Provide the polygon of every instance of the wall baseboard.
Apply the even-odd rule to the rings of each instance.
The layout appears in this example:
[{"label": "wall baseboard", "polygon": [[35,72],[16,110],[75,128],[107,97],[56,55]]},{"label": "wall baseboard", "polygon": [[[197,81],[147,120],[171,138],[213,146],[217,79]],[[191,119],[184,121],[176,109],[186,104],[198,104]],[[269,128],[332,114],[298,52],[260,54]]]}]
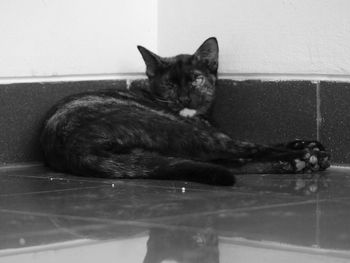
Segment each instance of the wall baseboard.
[{"label": "wall baseboard", "polygon": [[34,76],[12,77],[0,77],[0,85],[6,84],[35,83],[44,83],[67,82],[73,82],[92,81],[96,81],[131,80],[146,78],[145,74],[141,73],[118,73],[114,74],[100,74],[78,75],[70,75],[48,76]]},{"label": "wall baseboard", "polygon": [[322,74],[317,74],[309,73],[311,74],[290,73],[286,74],[278,73],[219,73],[219,77],[223,79],[229,79],[239,81],[253,80],[268,81],[304,81],[319,82],[323,81],[336,82],[350,82],[350,75]]},{"label": "wall baseboard", "polygon": [[[0,77],[0,84],[34,83],[66,82],[93,81],[116,80],[134,80],[146,78],[145,74],[142,72],[129,73],[96,74],[72,75],[43,76],[31,76],[9,77]],[[218,74],[219,79],[228,79],[238,81],[254,80],[265,81],[304,81],[319,82],[323,81],[336,82],[350,82],[350,75],[320,74],[309,73],[311,74],[289,73],[285,74],[279,73],[228,73],[222,72]]]}]

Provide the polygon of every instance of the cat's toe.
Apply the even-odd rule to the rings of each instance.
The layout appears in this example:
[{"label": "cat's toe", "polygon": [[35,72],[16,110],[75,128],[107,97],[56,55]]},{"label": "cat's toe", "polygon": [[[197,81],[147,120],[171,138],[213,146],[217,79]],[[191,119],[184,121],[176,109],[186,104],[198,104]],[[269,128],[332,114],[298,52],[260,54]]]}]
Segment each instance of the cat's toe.
[{"label": "cat's toe", "polygon": [[306,167],[306,162],[300,159],[295,159],[294,162],[295,171],[298,172],[302,172]]}]

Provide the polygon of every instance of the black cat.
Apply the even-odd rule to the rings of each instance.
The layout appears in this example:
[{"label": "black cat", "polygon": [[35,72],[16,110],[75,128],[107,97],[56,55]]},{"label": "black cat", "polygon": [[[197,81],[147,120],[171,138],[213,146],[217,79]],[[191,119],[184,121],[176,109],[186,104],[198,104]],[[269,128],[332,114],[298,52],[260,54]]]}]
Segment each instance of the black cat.
[{"label": "black cat", "polygon": [[147,252],[145,257],[143,263],[161,263],[166,261],[169,262],[194,263],[220,263],[219,246],[219,238],[215,230],[211,228],[204,228],[196,231],[173,229],[169,228],[169,229],[154,228],[149,230],[149,238],[147,244]]},{"label": "black cat", "polygon": [[72,173],[77,175],[110,178],[144,178],[186,180],[212,184],[227,185],[234,184],[234,173],[286,173],[318,171],[329,167],[329,155],[318,141],[297,141],[271,146],[235,141],[209,124],[208,114],[215,96],[218,64],[218,46],[216,38],[208,38],[193,55],[180,55],[169,58],[163,58],[140,46],[138,48],[146,64],[149,85],[140,92],[101,91],[74,95],[59,102],[51,111],[45,122],[41,137],[41,142],[46,164],[58,171]]}]

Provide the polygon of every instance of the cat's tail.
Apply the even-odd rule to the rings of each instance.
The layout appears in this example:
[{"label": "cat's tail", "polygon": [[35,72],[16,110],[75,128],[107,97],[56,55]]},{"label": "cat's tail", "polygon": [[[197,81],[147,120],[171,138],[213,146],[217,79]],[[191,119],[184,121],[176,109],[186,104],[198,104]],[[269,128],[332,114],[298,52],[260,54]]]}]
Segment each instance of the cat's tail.
[{"label": "cat's tail", "polygon": [[235,176],[227,169],[219,165],[197,161],[189,160],[173,157],[166,157],[153,152],[137,151],[131,153],[121,154],[114,154],[99,156],[93,155],[75,156],[71,156],[68,167],[69,172],[82,176],[86,176],[110,178],[135,178],[169,180],[179,180],[196,182],[214,185],[233,185],[235,182]]}]

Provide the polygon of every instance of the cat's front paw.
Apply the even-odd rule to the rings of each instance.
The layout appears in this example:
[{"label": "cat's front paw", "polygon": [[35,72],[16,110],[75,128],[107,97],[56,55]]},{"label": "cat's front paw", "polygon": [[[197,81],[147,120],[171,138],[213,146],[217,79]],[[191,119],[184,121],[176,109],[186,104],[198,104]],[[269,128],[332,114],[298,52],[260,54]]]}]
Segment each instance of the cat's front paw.
[{"label": "cat's front paw", "polygon": [[308,172],[321,171],[327,169],[330,165],[330,154],[326,151],[324,146],[320,142],[316,141],[310,141],[296,140],[287,144],[287,148],[295,150],[301,150],[302,154],[300,157],[293,160],[293,165],[296,172]]},{"label": "cat's front paw", "polygon": [[180,116],[190,118],[194,117],[197,113],[197,111],[193,109],[183,108],[185,109],[182,109],[179,113]]}]

